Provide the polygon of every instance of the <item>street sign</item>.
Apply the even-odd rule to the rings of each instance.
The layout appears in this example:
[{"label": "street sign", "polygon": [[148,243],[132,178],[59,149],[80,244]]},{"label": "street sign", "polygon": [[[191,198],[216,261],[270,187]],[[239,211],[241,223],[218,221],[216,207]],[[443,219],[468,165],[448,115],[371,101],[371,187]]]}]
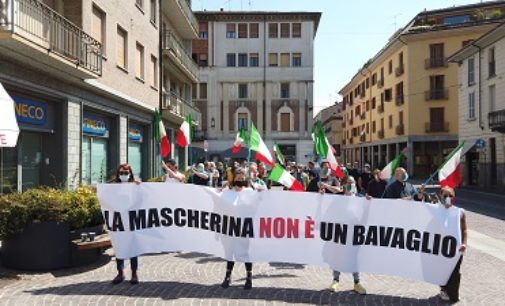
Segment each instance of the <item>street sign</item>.
[{"label": "street sign", "polygon": [[208,141],[206,140],[204,140],[204,151],[207,152],[208,150]]},{"label": "street sign", "polygon": [[475,144],[476,148],[479,149],[484,149],[486,144],[486,143],[484,139],[477,139],[476,143]]}]

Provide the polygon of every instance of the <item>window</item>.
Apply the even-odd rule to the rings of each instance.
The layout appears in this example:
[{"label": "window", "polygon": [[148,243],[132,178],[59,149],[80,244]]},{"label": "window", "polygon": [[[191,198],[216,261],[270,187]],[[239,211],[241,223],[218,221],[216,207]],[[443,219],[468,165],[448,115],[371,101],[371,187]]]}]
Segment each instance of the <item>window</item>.
[{"label": "window", "polygon": [[399,103],[404,101],[403,83],[404,82],[401,82],[396,85],[396,102]]},{"label": "window", "polygon": [[399,114],[399,125],[402,125],[402,127],[404,123],[403,118],[404,118],[403,115],[403,111],[400,111]]},{"label": "window", "polygon": [[380,75],[381,77],[380,79],[383,83],[384,81],[384,68],[382,67],[380,71]]},{"label": "window", "polygon": [[135,70],[135,74],[137,79],[144,80],[144,47],[140,44],[137,41],[136,48],[136,55]]},{"label": "window", "polygon": [[381,131],[384,131],[384,118],[381,118]]},{"label": "window", "polygon": [[366,123],[366,133],[369,134],[370,133],[370,129],[368,128],[370,128],[369,123]]},{"label": "window", "polygon": [[226,34],[226,38],[231,39],[236,38],[236,24],[232,23],[228,23],[227,25],[226,23],[226,30],[227,28]]},{"label": "window", "polygon": [[238,66],[241,67],[247,67],[247,53],[239,53],[238,56]]},{"label": "window", "polygon": [[475,61],[474,57],[472,57],[467,60],[468,65],[468,86],[474,85],[475,83]]},{"label": "window", "polygon": [[238,113],[238,130],[242,129],[247,130],[248,128],[248,113]]},{"label": "window", "polygon": [[392,129],[393,127],[393,116],[391,115],[390,114],[388,119],[389,123],[389,129]]},{"label": "window", "polygon": [[456,16],[448,16],[443,18],[443,21],[444,25],[451,25],[465,23],[470,21],[470,16],[468,15],[460,15]]},{"label": "window", "polygon": [[253,23],[249,24],[249,38],[259,38],[259,24],[257,23]]},{"label": "window", "polygon": [[370,109],[370,102],[368,99],[366,102],[366,111],[369,111]]},{"label": "window", "polygon": [[206,22],[200,22],[199,25],[199,38],[205,40],[209,39],[208,38],[208,23]]},{"label": "window", "polygon": [[238,84],[238,95],[240,99],[247,99],[248,97],[248,91],[247,84]]},{"label": "window", "polygon": [[208,55],[206,54],[199,54],[198,57],[198,65],[203,67],[207,67],[208,65]]},{"label": "window", "polygon": [[290,94],[289,85],[291,84],[287,83],[281,83],[281,98],[289,98]]},{"label": "window", "polygon": [[403,67],[403,52],[400,52],[399,55],[399,67]]},{"label": "window", "polygon": [[301,23],[293,23],[292,26],[292,37],[295,38],[301,38]]},{"label": "window", "polygon": [[376,99],[374,96],[372,99],[372,109],[375,109],[376,107]]},{"label": "window", "polygon": [[280,24],[281,30],[281,38],[290,38],[290,24],[288,23],[282,23]]},{"label": "window", "polygon": [[249,61],[250,61],[249,65],[252,67],[258,67],[259,65],[259,54],[257,53],[251,53],[249,56]]},{"label": "window", "polygon": [[269,65],[270,67],[274,67],[278,66],[278,54],[276,53],[270,53],[269,56]]},{"label": "window", "polygon": [[118,66],[122,68],[127,69],[127,32],[119,26],[117,26],[117,41],[116,45],[117,55],[116,60],[117,66]]},{"label": "window", "polygon": [[377,81],[377,73],[374,73],[372,76],[372,86],[376,85]]},{"label": "window", "polygon": [[496,76],[495,61],[495,48],[490,48],[488,52],[488,77],[491,78],[495,76]]},{"label": "window", "polygon": [[290,54],[288,53],[281,53],[281,67],[289,67],[290,65]]},{"label": "window", "polygon": [[292,58],[292,66],[295,67],[301,67],[302,63],[302,58],[301,60],[302,54],[300,53],[293,53]]},{"label": "window", "polygon": [[281,132],[290,132],[291,129],[290,128],[291,114],[289,113],[281,113],[280,116],[280,126]]},{"label": "window", "polygon": [[269,38],[278,38],[278,24],[276,23],[269,23],[268,27],[269,29]]},{"label": "window", "polygon": [[151,0],[150,3],[150,21],[155,24],[156,24],[157,18],[157,4],[156,6],[157,1],[155,0]]},{"label": "window", "polygon": [[386,89],[384,93],[384,98],[386,102],[388,102],[392,100],[392,88],[388,88],[390,89]]},{"label": "window", "polygon": [[496,110],[496,89],[495,85],[491,85],[490,87],[489,85],[489,112],[492,112]]},{"label": "window", "polygon": [[104,12],[94,5],[93,4],[92,11],[92,25],[91,36],[96,40],[101,43],[102,47],[102,51],[105,56],[106,37],[106,33],[105,28],[106,28],[105,21],[105,16],[106,16]]},{"label": "window", "polygon": [[368,78],[367,77],[365,84],[366,82],[366,89],[368,89],[369,88],[370,82],[369,83],[370,79]]},{"label": "window", "polygon": [[433,75],[435,76],[430,76],[430,90],[433,92],[440,92],[444,90],[444,79],[445,79],[444,75]]},{"label": "window", "polygon": [[475,119],[475,92],[471,92],[473,93],[469,93],[468,102],[468,119],[470,120]]},{"label": "window", "polygon": [[195,100],[197,99],[197,84],[193,84],[192,87],[192,99]]},{"label": "window", "polygon": [[429,49],[430,47],[430,56],[429,61],[427,67],[430,68],[439,67],[443,67],[446,65],[446,61],[444,57],[444,44],[442,43],[438,43],[436,44],[430,44]]},{"label": "window", "polygon": [[207,99],[207,83],[201,83],[199,84],[200,88],[200,92],[199,93],[200,99]]},{"label": "window", "polygon": [[248,34],[247,28],[248,30],[248,24],[244,23],[240,23],[239,25],[238,23],[238,38],[247,38]]},{"label": "window", "polygon": [[372,124],[372,133],[375,133],[376,131],[376,121],[373,121]]},{"label": "window", "polygon": [[151,55],[151,65],[152,67],[151,72],[152,72],[151,76],[150,85],[155,88],[159,87],[158,86],[158,65],[157,58],[153,55]]},{"label": "window", "polygon": [[429,132],[443,132],[446,130],[444,120],[444,108],[430,108],[430,119]]},{"label": "window", "polygon": [[232,53],[228,53],[227,56],[227,67],[235,67],[236,65],[236,54]]},{"label": "window", "polygon": [[392,74],[393,70],[393,63],[391,59],[388,64],[388,74]]}]

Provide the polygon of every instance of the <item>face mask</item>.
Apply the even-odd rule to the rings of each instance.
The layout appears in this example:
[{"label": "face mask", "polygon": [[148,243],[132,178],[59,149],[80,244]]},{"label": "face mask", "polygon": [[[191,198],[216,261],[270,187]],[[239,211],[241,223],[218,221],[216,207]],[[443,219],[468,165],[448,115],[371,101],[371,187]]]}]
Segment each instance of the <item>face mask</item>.
[{"label": "face mask", "polygon": [[441,200],[442,202],[442,204],[447,205],[452,205],[453,203],[453,198],[448,196],[443,196]]},{"label": "face mask", "polygon": [[128,182],[129,181],[129,177],[131,176],[127,175],[120,175],[119,178],[122,183]]},{"label": "face mask", "polygon": [[205,172],[204,171],[204,168],[197,168],[197,171],[201,173]]},{"label": "face mask", "polygon": [[349,184],[346,186],[346,190],[349,192],[351,192],[353,190],[354,184]]},{"label": "face mask", "polygon": [[246,187],[247,185],[248,184],[244,181],[234,181],[233,184],[233,186],[240,187]]},{"label": "face mask", "polygon": [[409,178],[408,174],[406,173],[405,173],[402,178],[402,179],[404,182],[408,180]]}]

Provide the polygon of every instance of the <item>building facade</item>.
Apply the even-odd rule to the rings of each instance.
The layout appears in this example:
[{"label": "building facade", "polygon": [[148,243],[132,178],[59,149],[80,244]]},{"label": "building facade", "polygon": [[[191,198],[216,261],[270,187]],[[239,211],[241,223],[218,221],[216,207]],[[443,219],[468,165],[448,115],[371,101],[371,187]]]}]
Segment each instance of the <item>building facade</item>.
[{"label": "building facade", "polygon": [[321,122],[325,130],[328,140],[335,150],[337,159],[340,160],[342,157],[342,142],[343,130],[342,125],[343,121],[342,110],[342,103],[334,102],[336,103],[325,108],[318,113],[314,118],[314,122]]},{"label": "building facade", "polygon": [[312,143],[310,135],[313,113],[313,83],[314,41],[321,13],[220,12],[195,12],[200,28],[200,39],[193,42],[193,57],[199,64],[200,82],[193,92],[196,104],[202,114],[202,131],[197,135],[200,140],[209,140],[209,154],[220,158],[231,157],[229,150],[233,143],[236,134],[242,126],[247,130],[252,123],[258,128],[268,147],[272,148],[274,142],[278,143],[286,159],[300,162],[305,161],[312,156]]},{"label": "building facade", "polygon": [[[52,0],[0,0],[0,81],[15,100],[16,114],[21,131],[17,148],[0,150],[2,164],[0,185],[0,193],[25,190],[39,185],[76,187],[80,184],[94,184],[107,181],[113,176],[118,165],[127,162],[132,165],[135,175],[145,180],[159,173],[159,151],[153,140],[153,115],[155,108],[161,105],[160,70],[160,6],[175,2],[190,5],[187,1],[107,0],[84,0],[74,1]],[[166,126],[174,125],[170,112],[163,112]]]},{"label": "building facade", "polygon": [[400,152],[404,152],[406,157],[403,162],[410,174],[420,178],[426,178],[443,162],[444,158],[457,145],[459,128],[458,119],[458,72],[456,66],[448,65],[447,57],[502,22],[505,3],[501,0],[485,3],[423,12],[414,17],[412,21],[394,34],[384,48],[364,65],[346,86],[339,92],[343,96],[344,118],[343,144],[345,161],[350,162],[369,163],[374,167],[383,167]]},{"label": "building facade", "polygon": [[459,142],[479,140],[476,146],[469,150],[462,159],[463,185],[503,191],[505,183],[505,101],[501,98],[505,96],[505,58],[501,55],[505,54],[505,25],[502,24],[451,56],[450,61],[458,64],[459,68]]}]

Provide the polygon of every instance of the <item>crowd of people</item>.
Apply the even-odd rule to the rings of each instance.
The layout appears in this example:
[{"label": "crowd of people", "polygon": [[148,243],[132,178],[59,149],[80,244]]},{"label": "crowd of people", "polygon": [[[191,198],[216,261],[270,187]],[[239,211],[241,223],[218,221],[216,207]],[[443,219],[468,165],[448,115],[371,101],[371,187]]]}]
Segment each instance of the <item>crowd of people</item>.
[{"label": "crowd of people", "polygon": [[[364,197],[369,200],[376,198],[397,199],[416,201],[421,201],[434,204],[443,204],[448,209],[454,204],[455,194],[453,189],[448,187],[442,188],[439,193],[429,193],[423,185],[418,189],[408,182],[409,177],[405,168],[399,167],[395,169],[394,178],[388,181],[381,178],[381,169],[371,170],[370,164],[365,164],[363,169],[359,169],[358,164],[347,163],[344,171],[345,175],[339,179],[331,170],[328,162],[324,161],[318,163],[310,161],[305,165],[288,162],[285,166],[286,170],[303,186],[306,192],[312,192]],[[235,161],[226,166],[223,162],[200,162],[188,168],[184,173],[178,170],[175,160],[169,159],[161,163],[165,173],[164,182],[186,183],[217,188],[221,191],[226,189],[237,192],[248,190],[265,191],[271,189],[274,184],[268,177],[268,171],[266,165],[260,162]],[[444,300],[458,301],[461,257],[447,285],[441,287],[440,297]],[[115,183],[136,182],[131,167],[124,163],[118,168]],[[461,213],[461,228],[462,244],[459,252],[465,252],[467,239],[465,214]],[[116,260],[118,273],[112,282],[116,285],[124,280],[124,259]],[[221,285],[224,289],[230,286],[232,270],[235,262],[228,261],[224,280]],[[366,294],[366,290],[360,282],[359,271],[353,273],[354,285],[354,291],[360,294]],[[132,274],[131,283],[138,284],[137,270],[138,266],[138,258],[130,258]],[[247,273],[244,289],[252,289],[252,263],[245,263]],[[333,279],[329,287],[330,291],[337,291],[339,287],[340,271],[333,271]]]}]

